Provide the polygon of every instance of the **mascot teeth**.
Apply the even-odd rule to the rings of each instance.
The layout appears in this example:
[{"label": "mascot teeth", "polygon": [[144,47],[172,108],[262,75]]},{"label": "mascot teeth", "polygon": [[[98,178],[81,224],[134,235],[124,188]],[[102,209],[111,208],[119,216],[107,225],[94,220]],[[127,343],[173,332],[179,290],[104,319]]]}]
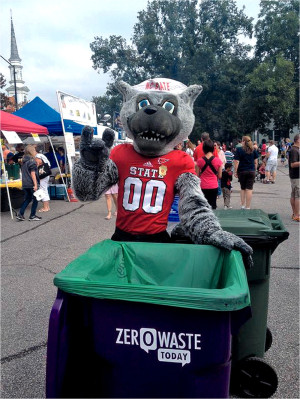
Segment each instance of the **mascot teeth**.
[{"label": "mascot teeth", "polygon": [[137,136],[142,139],[149,141],[159,141],[165,138],[165,136],[161,134],[157,133],[154,131],[143,131],[145,132],[138,133],[138,135]]}]

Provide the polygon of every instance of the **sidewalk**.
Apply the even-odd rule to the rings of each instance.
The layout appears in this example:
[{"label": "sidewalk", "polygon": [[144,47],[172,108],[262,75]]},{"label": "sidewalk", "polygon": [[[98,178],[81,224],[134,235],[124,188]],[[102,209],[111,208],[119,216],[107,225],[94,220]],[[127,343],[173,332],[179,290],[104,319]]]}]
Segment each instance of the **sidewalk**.
[{"label": "sidewalk", "polygon": [[[2,387],[1,398],[45,398],[45,373],[47,333],[49,314],[57,292],[52,282],[54,275],[61,270],[70,262],[96,243],[111,236],[114,230],[114,218],[109,221],[105,220],[106,212],[105,200],[101,197],[100,201],[83,203],[79,202],[50,201],[51,212],[41,214],[43,218],[41,222],[35,222],[11,220],[10,212],[1,213],[2,316]],[[273,335],[273,344],[264,359],[278,372],[279,386],[274,398],[294,398],[299,396],[298,376],[299,356],[298,348],[299,340],[299,223],[291,221],[291,210],[289,202],[290,188],[288,169],[279,165],[276,184],[264,185],[259,182],[255,183],[252,208],[261,209],[268,213],[278,213],[290,235],[289,239],[280,245],[272,256],[269,313],[269,326]],[[239,209],[239,184],[235,178],[233,184],[232,205],[234,209]],[[223,208],[222,196],[218,201],[218,208]]]}]

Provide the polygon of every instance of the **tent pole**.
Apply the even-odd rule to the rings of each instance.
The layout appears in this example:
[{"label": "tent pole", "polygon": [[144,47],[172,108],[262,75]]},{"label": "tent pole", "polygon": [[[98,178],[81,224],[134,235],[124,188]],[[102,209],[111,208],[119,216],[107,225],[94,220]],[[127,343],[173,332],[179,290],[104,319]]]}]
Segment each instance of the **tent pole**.
[{"label": "tent pole", "polygon": [[2,144],[0,150],[1,152],[1,156],[3,168],[4,174],[5,182],[7,193],[9,205],[12,221],[14,219],[12,209],[11,200],[9,191],[8,182],[6,176],[6,171],[4,158],[2,148]]},{"label": "tent pole", "polygon": [[[60,99],[59,98],[59,92],[57,89],[56,92],[59,108],[61,120],[62,127],[63,131],[65,146],[65,152],[66,160],[68,163],[69,175],[70,173],[71,179],[71,183],[72,181],[72,160],[68,153],[66,143],[65,128],[64,124],[62,108]],[[70,203],[70,199],[68,195],[68,197]]]},{"label": "tent pole", "polygon": [[48,138],[50,142],[53,152],[56,162],[58,166],[60,175],[64,185],[66,192],[69,203],[70,201],[70,200],[67,189],[65,181],[62,175],[62,172],[58,161],[56,155],[54,147],[52,141],[50,137],[50,135],[48,135]]}]

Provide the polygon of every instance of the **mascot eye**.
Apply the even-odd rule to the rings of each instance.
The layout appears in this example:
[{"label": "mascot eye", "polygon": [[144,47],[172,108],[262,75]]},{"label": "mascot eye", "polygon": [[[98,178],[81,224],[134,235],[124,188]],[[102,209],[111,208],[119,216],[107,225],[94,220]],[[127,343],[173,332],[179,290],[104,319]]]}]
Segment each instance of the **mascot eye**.
[{"label": "mascot eye", "polygon": [[166,102],[161,106],[165,109],[172,114],[173,113],[175,109],[175,105],[171,102],[168,101]]},{"label": "mascot eye", "polygon": [[150,102],[146,99],[141,100],[138,104],[138,108],[141,109],[150,105]]}]

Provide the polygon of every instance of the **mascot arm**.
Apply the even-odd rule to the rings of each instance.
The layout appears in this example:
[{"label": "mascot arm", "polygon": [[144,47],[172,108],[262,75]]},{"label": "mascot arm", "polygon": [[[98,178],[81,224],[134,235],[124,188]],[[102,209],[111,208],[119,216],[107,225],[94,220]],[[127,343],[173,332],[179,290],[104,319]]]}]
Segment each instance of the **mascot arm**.
[{"label": "mascot arm", "polygon": [[93,127],[85,126],[82,132],[80,147],[80,157],[74,164],[72,177],[73,181],[73,187],[75,194],[79,200],[83,201],[92,200],[97,200],[105,191],[118,182],[118,170],[115,164],[109,157],[109,150],[113,144],[114,136],[114,132],[108,128],[104,131],[102,140],[93,138]]},{"label": "mascot arm", "polygon": [[200,244],[213,245],[217,247],[229,250],[237,250],[242,253],[244,261],[246,267],[251,267],[253,263],[251,256],[253,252],[252,248],[243,240],[239,237],[229,232],[222,230],[218,220],[211,209],[200,188],[199,178],[191,173],[184,173],[177,178],[176,187],[179,192],[179,205],[180,227],[177,229],[182,232],[196,244]]}]

